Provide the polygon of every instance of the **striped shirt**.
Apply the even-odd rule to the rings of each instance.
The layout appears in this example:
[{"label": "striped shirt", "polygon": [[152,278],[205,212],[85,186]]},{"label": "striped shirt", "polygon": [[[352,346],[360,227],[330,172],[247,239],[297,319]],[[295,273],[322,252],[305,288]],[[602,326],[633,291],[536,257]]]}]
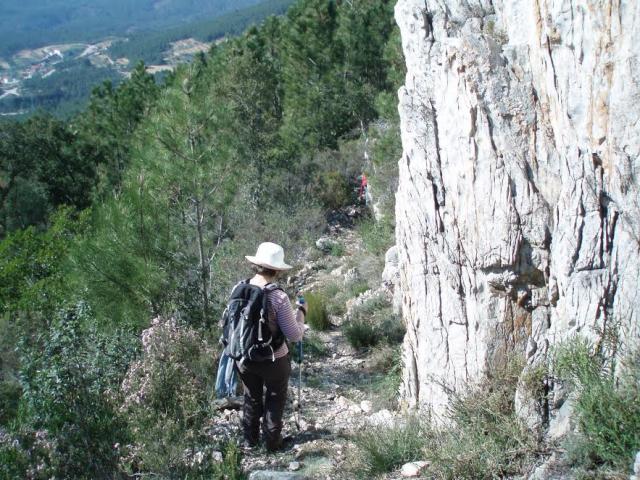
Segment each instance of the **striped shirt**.
[{"label": "striped shirt", "polygon": [[[267,301],[269,325],[270,330],[274,333],[279,328],[288,340],[294,342],[298,342],[303,338],[304,330],[304,313],[294,311],[287,295],[284,291],[277,289],[268,292]],[[289,351],[286,342],[274,352],[275,359],[281,358],[287,355]]]}]

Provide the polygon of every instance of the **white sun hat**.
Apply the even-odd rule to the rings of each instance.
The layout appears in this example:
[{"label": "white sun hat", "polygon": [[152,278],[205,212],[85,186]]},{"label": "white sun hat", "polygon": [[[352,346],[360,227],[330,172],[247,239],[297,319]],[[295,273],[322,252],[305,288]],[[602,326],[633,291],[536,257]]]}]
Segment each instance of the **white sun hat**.
[{"label": "white sun hat", "polygon": [[271,242],[264,242],[259,245],[255,256],[244,256],[248,261],[254,264],[277,271],[291,269],[292,267],[284,262],[284,251],[281,246]]}]

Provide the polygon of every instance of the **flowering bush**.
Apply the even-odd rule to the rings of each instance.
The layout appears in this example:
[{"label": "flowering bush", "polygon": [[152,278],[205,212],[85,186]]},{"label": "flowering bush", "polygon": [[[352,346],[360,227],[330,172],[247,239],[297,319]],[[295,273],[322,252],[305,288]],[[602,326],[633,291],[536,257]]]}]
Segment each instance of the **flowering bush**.
[{"label": "flowering bush", "polygon": [[209,345],[199,332],[179,322],[173,318],[166,319],[158,317],[152,321],[151,326],[142,333],[142,356],[132,363],[121,385],[124,399],[121,410],[127,414],[134,439],[122,461],[127,471],[151,471],[171,477],[178,476],[182,477],[195,471],[205,472],[211,469],[218,459],[215,451],[208,440],[204,427],[211,414],[211,400],[215,398],[214,383],[216,372],[217,349]]}]

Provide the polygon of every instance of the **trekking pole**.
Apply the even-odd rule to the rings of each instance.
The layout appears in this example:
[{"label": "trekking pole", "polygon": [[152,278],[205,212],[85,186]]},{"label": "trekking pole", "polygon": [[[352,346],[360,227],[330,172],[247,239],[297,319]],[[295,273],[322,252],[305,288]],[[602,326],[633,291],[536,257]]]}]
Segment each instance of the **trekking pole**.
[{"label": "trekking pole", "polygon": [[301,407],[302,403],[301,396],[302,369],[303,353],[303,340],[301,339],[298,344],[299,364],[299,372],[298,395],[298,424],[300,424],[301,412]]},{"label": "trekking pole", "polygon": [[[302,401],[301,392],[302,374],[303,352],[303,338],[301,338],[297,345],[298,353],[298,397],[297,420],[297,427],[300,432],[301,410]],[[301,306],[305,304],[305,300],[301,293],[298,293],[297,301],[297,305]]]}]

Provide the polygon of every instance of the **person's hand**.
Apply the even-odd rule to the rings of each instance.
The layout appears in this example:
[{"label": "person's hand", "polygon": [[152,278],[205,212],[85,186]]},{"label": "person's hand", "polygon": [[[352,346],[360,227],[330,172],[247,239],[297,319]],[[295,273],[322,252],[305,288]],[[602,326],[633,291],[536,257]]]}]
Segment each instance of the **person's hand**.
[{"label": "person's hand", "polygon": [[298,294],[297,298],[296,299],[296,306],[303,311],[304,314],[307,315],[309,310],[309,307],[304,298],[301,294]]}]

